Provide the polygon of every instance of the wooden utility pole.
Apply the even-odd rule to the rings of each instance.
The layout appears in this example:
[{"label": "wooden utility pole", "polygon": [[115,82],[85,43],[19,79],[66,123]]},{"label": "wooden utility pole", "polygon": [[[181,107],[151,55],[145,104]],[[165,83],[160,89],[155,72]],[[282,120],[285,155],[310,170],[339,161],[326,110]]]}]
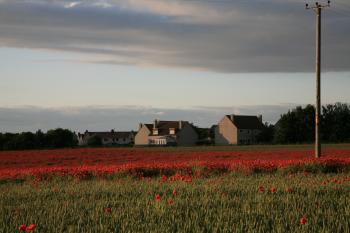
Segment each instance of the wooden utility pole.
[{"label": "wooden utility pole", "polygon": [[316,98],[315,119],[315,157],[320,159],[321,155],[320,130],[320,126],[321,106],[321,14],[322,10],[326,7],[330,7],[330,1],[328,1],[326,5],[319,4],[317,1],[314,6],[310,7],[307,3],[306,5],[306,9],[313,9],[316,13]]}]

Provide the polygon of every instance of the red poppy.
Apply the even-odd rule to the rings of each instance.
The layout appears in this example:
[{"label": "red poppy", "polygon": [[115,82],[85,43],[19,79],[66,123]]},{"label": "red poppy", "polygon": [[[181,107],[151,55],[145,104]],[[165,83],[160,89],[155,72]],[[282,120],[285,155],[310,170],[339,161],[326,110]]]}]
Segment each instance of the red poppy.
[{"label": "red poppy", "polygon": [[167,176],[163,175],[161,178],[162,183],[163,182],[167,182],[168,179]]},{"label": "red poppy", "polygon": [[158,203],[161,199],[161,196],[158,194],[155,195],[155,199]]},{"label": "red poppy", "polygon": [[174,197],[175,196],[177,195],[177,191],[176,188],[174,188],[172,193]]},{"label": "red poppy", "polygon": [[104,213],[108,214],[111,213],[111,208],[107,207],[104,209]]},{"label": "red poppy", "polygon": [[168,200],[168,204],[170,205],[173,204],[173,201],[170,197]]},{"label": "red poppy", "polygon": [[288,193],[292,193],[293,191],[293,189],[289,187],[284,190]]},{"label": "red poppy", "polygon": [[24,224],[23,224],[19,226],[18,229],[20,231],[25,231],[27,226]]},{"label": "red poppy", "polygon": [[258,192],[263,193],[265,192],[265,188],[263,186],[259,186],[258,191]]},{"label": "red poppy", "polygon": [[277,192],[277,188],[275,187],[273,187],[270,189],[271,193],[276,193]]},{"label": "red poppy", "polygon": [[303,225],[307,223],[307,219],[304,217],[303,216],[300,220],[300,224]]},{"label": "red poppy", "polygon": [[34,230],[36,227],[36,225],[34,224],[30,224],[30,225],[26,227],[26,232],[30,232]]}]

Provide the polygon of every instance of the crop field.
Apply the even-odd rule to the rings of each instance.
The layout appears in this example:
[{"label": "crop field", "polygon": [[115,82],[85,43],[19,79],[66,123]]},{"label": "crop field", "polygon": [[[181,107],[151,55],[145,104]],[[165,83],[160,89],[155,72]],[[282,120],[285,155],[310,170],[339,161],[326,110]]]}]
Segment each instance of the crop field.
[{"label": "crop field", "polygon": [[324,148],[321,160],[314,160],[311,146],[279,147],[270,146],[244,147],[154,148],[111,148],[0,152],[0,232],[120,232],[350,232],[350,147],[346,145],[329,145]]}]

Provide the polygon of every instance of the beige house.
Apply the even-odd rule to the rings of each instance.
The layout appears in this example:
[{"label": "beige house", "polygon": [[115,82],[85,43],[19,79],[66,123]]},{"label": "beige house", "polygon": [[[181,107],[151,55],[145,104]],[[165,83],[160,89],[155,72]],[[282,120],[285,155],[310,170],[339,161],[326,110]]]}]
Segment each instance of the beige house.
[{"label": "beige house", "polygon": [[100,138],[102,143],[102,145],[127,145],[134,144],[134,140],[135,132],[131,131],[132,132],[117,132],[113,130],[112,130],[108,132],[92,132],[86,131],[82,134],[78,133],[78,145],[83,146],[88,144],[88,140],[92,137],[96,136]]},{"label": "beige house", "polygon": [[161,146],[170,145],[195,145],[198,139],[198,135],[194,128],[192,124],[191,124],[186,121],[163,121],[155,120],[153,124],[139,124],[139,130],[135,137],[135,145],[157,145]]},{"label": "beige house", "polygon": [[235,115],[226,115],[218,124],[215,130],[215,144],[219,145],[240,144],[255,144],[257,136],[261,131],[263,127],[262,119],[261,115],[257,116],[253,116]]}]

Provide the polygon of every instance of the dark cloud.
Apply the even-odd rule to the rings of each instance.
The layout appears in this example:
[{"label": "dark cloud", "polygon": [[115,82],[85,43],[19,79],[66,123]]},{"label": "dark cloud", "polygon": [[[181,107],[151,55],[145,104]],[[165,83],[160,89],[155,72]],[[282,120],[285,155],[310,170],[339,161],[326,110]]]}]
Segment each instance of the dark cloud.
[{"label": "dark cloud", "polygon": [[11,132],[34,131],[39,129],[46,130],[59,127],[68,128],[75,131],[96,130],[98,131],[114,129],[119,130],[137,130],[139,122],[151,122],[155,119],[170,120],[186,120],[192,122],[196,125],[202,127],[209,127],[213,124],[215,124],[226,114],[240,114],[255,115],[262,114],[264,121],[275,123],[279,118],[279,115],[285,112],[295,105],[289,104],[284,105],[224,107],[198,107],[186,109],[167,109],[147,107],[128,106],[120,107],[78,107],[56,108],[45,108],[29,106],[23,107],[0,108],[0,132]]},{"label": "dark cloud", "polygon": [[[124,0],[120,1],[106,0],[73,1],[39,0],[0,0],[0,46],[37,49],[41,48],[99,55],[100,59],[92,59],[91,62],[117,64],[146,64],[187,68],[197,68],[221,72],[306,72],[314,70],[314,30],[315,18],[314,13],[303,9],[304,0],[277,1],[273,0],[235,1],[195,1],[175,0],[171,1],[159,0]],[[331,9],[324,12],[324,71],[348,71],[350,67],[350,30],[349,17]]]}]

